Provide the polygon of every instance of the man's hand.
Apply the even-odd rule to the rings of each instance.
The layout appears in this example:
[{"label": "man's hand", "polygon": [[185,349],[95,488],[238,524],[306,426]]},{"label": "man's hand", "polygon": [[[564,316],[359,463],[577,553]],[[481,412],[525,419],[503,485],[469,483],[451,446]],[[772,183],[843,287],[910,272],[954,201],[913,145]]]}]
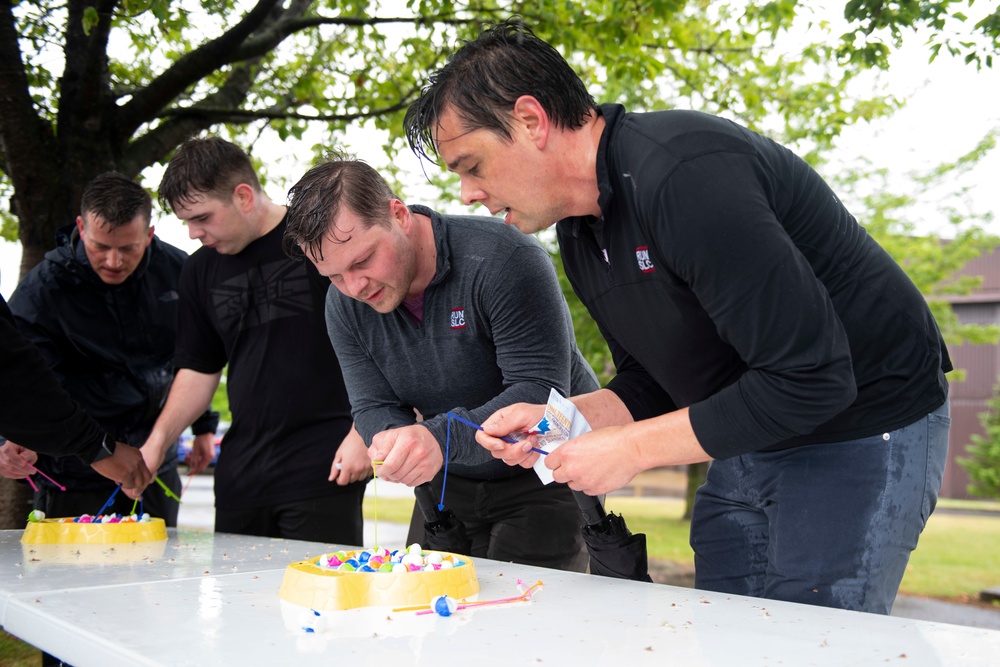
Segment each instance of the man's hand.
[{"label": "man's hand", "polygon": [[22,479],[34,473],[34,465],[38,458],[37,453],[12,442],[8,441],[0,447],[0,475],[13,479]]},{"label": "man's hand", "polygon": [[353,426],[338,448],[332,464],[328,480],[342,486],[355,482],[365,481],[372,476],[372,465],[368,455],[368,450],[361,436]]},{"label": "man's hand", "polygon": [[153,476],[147,467],[140,450],[118,442],[113,454],[92,464],[92,468],[101,475],[121,484],[123,489],[132,497],[138,496],[151,481]]},{"label": "man's hand", "polygon": [[519,465],[526,468],[532,467],[540,454],[531,451],[537,444],[537,438],[530,436],[525,440],[514,443],[508,443],[500,438],[516,432],[528,432],[544,417],[546,406],[537,404],[517,403],[501,409],[486,419],[482,425],[483,430],[476,433],[475,437],[477,442],[492,453],[493,457],[502,460],[510,466]]},{"label": "man's hand", "polygon": [[377,472],[379,478],[413,487],[431,480],[442,467],[444,462],[442,451],[438,441],[424,425],[418,424],[384,431],[376,435],[368,452],[371,461],[383,461]]},{"label": "man's hand", "polygon": [[555,481],[565,483],[572,489],[594,496],[608,493],[627,485],[637,473],[655,467],[697,463],[712,460],[700,444],[691,427],[688,407],[646,420],[600,428],[567,441],[546,456],[543,463],[552,471]]},{"label": "man's hand", "polygon": [[635,475],[643,469],[637,451],[620,435],[621,427],[609,427],[596,431],[592,431],[567,441],[554,450],[545,457],[544,464],[552,470],[554,481],[566,484],[572,489],[594,496],[605,494],[623,487],[629,483]]},{"label": "man's hand", "polygon": [[192,449],[188,454],[186,461],[191,475],[197,474],[205,470],[215,456],[215,448],[214,443],[215,437],[215,433],[205,433],[194,437],[192,444]]}]

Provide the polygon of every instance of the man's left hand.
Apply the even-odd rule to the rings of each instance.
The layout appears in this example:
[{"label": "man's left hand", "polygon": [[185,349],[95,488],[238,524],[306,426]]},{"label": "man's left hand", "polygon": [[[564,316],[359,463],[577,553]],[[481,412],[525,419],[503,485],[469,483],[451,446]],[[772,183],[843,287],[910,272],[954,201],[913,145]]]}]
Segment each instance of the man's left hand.
[{"label": "man's left hand", "polygon": [[205,433],[194,437],[192,444],[192,448],[187,457],[186,462],[189,467],[189,474],[192,475],[202,472],[211,462],[215,455],[215,433]]},{"label": "man's left hand", "polygon": [[338,448],[332,464],[328,480],[342,486],[355,482],[362,482],[372,476],[372,467],[364,441],[353,426]]},{"label": "man's left hand", "polygon": [[609,427],[592,431],[567,441],[546,456],[544,464],[553,471],[553,477],[556,482],[565,483],[572,489],[594,496],[605,494],[623,487],[629,483],[635,475],[643,469],[638,452],[621,434],[622,427]]}]

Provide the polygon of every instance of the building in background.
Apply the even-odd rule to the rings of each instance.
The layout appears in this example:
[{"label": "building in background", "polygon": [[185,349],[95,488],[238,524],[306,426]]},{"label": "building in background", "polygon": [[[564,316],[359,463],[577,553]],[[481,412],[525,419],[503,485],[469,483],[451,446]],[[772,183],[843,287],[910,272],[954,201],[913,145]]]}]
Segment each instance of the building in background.
[{"label": "building in background", "polygon": [[[950,449],[940,497],[964,499],[970,497],[967,491],[969,476],[956,459],[964,456],[973,434],[983,435],[984,431],[978,416],[987,410],[987,403],[993,395],[995,385],[1000,381],[1000,345],[964,345],[948,348],[955,368],[966,370],[964,382],[950,382],[952,426],[950,436]],[[982,284],[975,292],[967,296],[954,296],[948,298],[962,324],[1000,324],[1000,247],[969,262],[959,274],[982,276]]]}]

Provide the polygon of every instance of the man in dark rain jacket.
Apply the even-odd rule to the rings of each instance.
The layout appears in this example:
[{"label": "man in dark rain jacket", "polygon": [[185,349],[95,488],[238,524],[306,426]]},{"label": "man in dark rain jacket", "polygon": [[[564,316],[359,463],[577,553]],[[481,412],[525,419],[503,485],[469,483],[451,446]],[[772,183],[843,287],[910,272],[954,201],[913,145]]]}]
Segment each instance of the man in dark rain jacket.
[{"label": "man in dark rain jacket", "polygon": [[[114,440],[140,447],[156,419],[173,378],[173,358],[177,319],[177,283],[186,253],[157,239],[150,223],[151,199],[141,186],[120,174],[109,172],[94,179],[84,192],[76,224],[59,230],[58,245],[20,282],[9,303],[20,331],[37,347],[65,390]],[[116,486],[77,457],[39,456],[12,440],[0,448],[0,472],[9,477],[25,477],[21,460],[33,464],[68,489],[64,493],[40,475],[31,478],[38,488],[34,505],[51,517],[97,513]],[[158,485],[151,485],[143,494],[144,510],[176,526],[178,504]],[[180,488],[176,444],[156,474],[177,496]],[[212,440],[218,414],[207,412],[192,426],[197,438]],[[129,513],[134,501],[120,493],[106,512]]]}]

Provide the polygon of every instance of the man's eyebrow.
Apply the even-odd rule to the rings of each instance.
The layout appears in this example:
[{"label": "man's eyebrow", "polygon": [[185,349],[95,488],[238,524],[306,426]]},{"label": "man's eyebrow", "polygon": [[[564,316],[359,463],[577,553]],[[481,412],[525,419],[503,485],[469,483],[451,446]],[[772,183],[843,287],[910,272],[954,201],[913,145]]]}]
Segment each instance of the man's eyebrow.
[{"label": "man's eyebrow", "polygon": [[461,154],[453,160],[446,163],[447,169],[451,171],[456,171],[463,161],[467,160],[470,156],[467,154]]}]

